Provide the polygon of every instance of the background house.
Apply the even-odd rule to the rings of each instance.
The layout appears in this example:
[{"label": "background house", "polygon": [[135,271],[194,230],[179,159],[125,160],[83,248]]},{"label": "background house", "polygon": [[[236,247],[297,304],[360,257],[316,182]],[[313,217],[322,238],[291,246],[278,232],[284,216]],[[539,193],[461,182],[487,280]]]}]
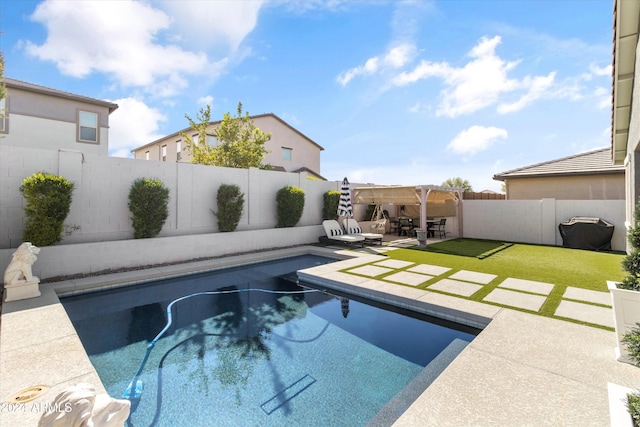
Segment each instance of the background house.
[{"label": "background house", "polygon": [[545,198],[552,198],[560,200],[621,200],[625,198],[625,173],[624,166],[611,164],[611,152],[609,147],[511,170],[494,175],[493,179],[505,182],[507,199],[512,200],[537,200]]},{"label": "background house", "polygon": [[[320,174],[320,152],[324,150],[321,146],[272,113],[250,116],[257,128],[267,133],[271,133],[271,139],[265,143],[265,148],[270,151],[265,157],[264,162],[271,165],[273,170],[277,170],[289,172],[306,172],[324,180]],[[135,158],[140,159],[173,162],[189,162],[192,156],[186,149],[186,143],[181,136],[181,132],[192,133],[192,139],[197,140],[197,133],[191,128],[187,128],[132,150]],[[217,141],[213,135],[215,127],[219,125],[221,121],[210,122],[211,132],[207,141],[210,145],[216,145]]]},{"label": "background house", "polygon": [[108,137],[109,115],[118,108],[116,104],[41,86],[5,77],[4,81],[8,95],[0,101],[0,109],[5,114],[0,120],[0,133],[4,136],[0,140],[0,145],[16,146],[33,148],[73,150],[87,153],[108,155]]}]

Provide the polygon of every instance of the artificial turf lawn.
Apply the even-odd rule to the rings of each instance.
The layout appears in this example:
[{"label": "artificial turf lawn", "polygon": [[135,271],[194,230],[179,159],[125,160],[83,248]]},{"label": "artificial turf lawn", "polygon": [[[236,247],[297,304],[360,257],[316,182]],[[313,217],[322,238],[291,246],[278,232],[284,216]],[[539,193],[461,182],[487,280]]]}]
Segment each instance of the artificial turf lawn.
[{"label": "artificial turf lawn", "polygon": [[[442,249],[438,252],[414,248],[399,249],[385,252],[389,258],[423,264],[428,264],[452,268],[444,275],[448,276],[460,270],[466,270],[498,275],[493,281],[467,299],[487,303],[482,299],[507,278],[515,278],[542,282],[556,285],[538,313],[552,318],[567,287],[573,287],[604,292],[608,292],[606,280],[620,281],[625,275],[621,263],[624,255],[618,253],[598,252],[549,246],[522,244],[515,244],[505,247],[503,242],[495,242],[493,247],[501,249],[482,259],[468,254],[468,252],[479,253],[479,244],[472,239],[458,239],[448,250],[456,246],[464,246],[465,242],[477,248],[461,255],[454,255],[450,253],[442,253]],[[423,289],[443,278],[441,275],[417,287]]]}]

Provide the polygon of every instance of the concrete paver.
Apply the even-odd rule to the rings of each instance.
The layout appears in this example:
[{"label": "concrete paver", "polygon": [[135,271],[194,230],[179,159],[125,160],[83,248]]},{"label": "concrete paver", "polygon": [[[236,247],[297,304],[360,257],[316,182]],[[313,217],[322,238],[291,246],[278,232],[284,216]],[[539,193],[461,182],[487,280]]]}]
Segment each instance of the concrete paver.
[{"label": "concrete paver", "polygon": [[428,289],[438,290],[444,292],[452,294],[465,296],[467,297],[472,295],[483,287],[480,285],[448,279],[443,279],[429,286]]},{"label": "concrete paver", "polygon": [[545,295],[549,295],[554,288],[553,284],[527,280],[511,278],[507,278],[497,287],[505,288],[522,291]]},{"label": "concrete paver", "polygon": [[384,277],[384,280],[389,281],[405,284],[413,286],[417,286],[422,284],[428,281],[434,277],[405,271],[401,271]]},{"label": "concrete paver", "polygon": [[496,288],[487,295],[483,300],[508,306],[515,307],[532,311],[538,311],[544,303],[547,297],[543,296],[533,295],[520,292]]},{"label": "concrete paver", "polygon": [[555,312],[555,316],[563,317],[613,328],[615,326],[614,323],[613,313],[611,308],[597,306],[570,301],[562,300]]},{"label": "concrete paver", "polygon": [[599,304],[611,306],[612,304],[611,296],[609,292],[602,292],[571,287],[568,286],[562,298],[594,303]]},{"label": "concrete paver", "polygon": [[362,275],[371,277],[375,277],[384,274],[389,273],[393,271],[393,269],[381,267],[370,265],[359,267],[349,270],[348,272]]},{"label": "concrete paver", "polygon": [[451,270],[451,268],[432,265],[426,264],[420,264],[418,265],[407,269],[407,271],[435,276],[439,276]]},{"label": "concrete paver", "polygon": [[399,269],[404,268],[410,265],[412,265],[415,263],[405,261],[390,259],[388,259],[383,261],[375,263],[374,265],[382,267],[386,267],[390,268]]},{"label": "concrete paver", "polygon": [[450,276],[451,279],[460,280],[477,283],[483,284],[487,284],[497,277],[496,275],[484,273],[469,271],[465,270],[461,270]]}]

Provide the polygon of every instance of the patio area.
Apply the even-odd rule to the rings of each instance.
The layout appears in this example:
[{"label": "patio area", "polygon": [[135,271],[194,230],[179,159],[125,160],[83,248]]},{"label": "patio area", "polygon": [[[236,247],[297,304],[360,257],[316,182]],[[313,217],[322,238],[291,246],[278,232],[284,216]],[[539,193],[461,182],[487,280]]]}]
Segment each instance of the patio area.
[{"label": "patio area", "polygon": [[[479,328],[484,329],[414,401],[397,402],[384,413],[396,412],[393,420],[375,419],[384,425],[405,426],[534,426],[588,426],[619,425],[610,418],[609,383],[631,388],[640,386],[640,369],[615,360],[614,349],[616,342],[613,331],[541,316],[464,298],[464,286],[482,286],[487,279],[478,272],[444,272],[443,267],[420,263],[409,265],[386,256],[385,252],[418,244],[415,239],[386,234],[382,246],[376,245],[354,250],[337,247],[306,246],[85,278],[42,285],[43,297],[3,304],[0,334],[0,374],[3,380],[0,389],[3,398],[21,389],[37,384],[50,384],[51,391],[33,402],[46,402],[67,386],[83,381],[93,383],[100,392],[103,388],[55,294],[80,292],[162,277],[167,277],[286,256],[310,253],[335,257],[341,261],[300,271],[300,279],[323,288],[335,289]],[[2,421],[12,425],[35,425],[40,414],[36,411],[25,413],[1,413]],[[432,292],[412,286],[417,280],[440,276],[450,281],[439,284],[447,291]],[[520,283],[511,283],[511,287],[503,287],[503,291],[515,292],[533,298],[544,294],[543,289]],[[580,298],[589,299],[594,296],[570,295],[569,302],[577,303]],[[600,313],[587,321],[596,325],[601,317]],[[386,271],[381,280],[376,279],[380,271]],[[429,239],[427,243],[432,244],[440,239]]]}]

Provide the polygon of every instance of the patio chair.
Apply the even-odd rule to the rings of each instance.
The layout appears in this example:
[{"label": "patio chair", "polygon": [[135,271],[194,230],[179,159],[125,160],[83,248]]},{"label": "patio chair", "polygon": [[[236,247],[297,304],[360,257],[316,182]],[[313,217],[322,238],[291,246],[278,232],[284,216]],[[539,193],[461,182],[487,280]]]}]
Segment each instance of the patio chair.
[{"label": "patio chair", "polygon": [[405,235],[409,237],[411,236],[413,228],[412,219],[410,218],[399,218],[398,221],[398,236]]},{"label": "patio chair", "polygon": [[326,220],[322,223],[326,236],[321,236],[320,239],[321,242],[337,242],[348,245],[354,245],[360,243],[364,248],[365,237],[357,235],[346,235],[343,230],[339,223],[335,220]]},{"label": "patio chair", "polygon": [[373,233],[363,233],[362,229],[359,225],[356,220],[352,219],[347,219],[342,225],[346,224],[345,232],[350,236],[361,236],[365,239],[365,243],[373,243],[377,242],[382,245],[383,234]]},{"label": "patio chair", "polygon": [[432,229],[435,236],[436,232],[441,238],[446,238],[446,233],[447,235],[446,229],[445,231],[446,218],[441,218],[439,222],[435,222]]}]

